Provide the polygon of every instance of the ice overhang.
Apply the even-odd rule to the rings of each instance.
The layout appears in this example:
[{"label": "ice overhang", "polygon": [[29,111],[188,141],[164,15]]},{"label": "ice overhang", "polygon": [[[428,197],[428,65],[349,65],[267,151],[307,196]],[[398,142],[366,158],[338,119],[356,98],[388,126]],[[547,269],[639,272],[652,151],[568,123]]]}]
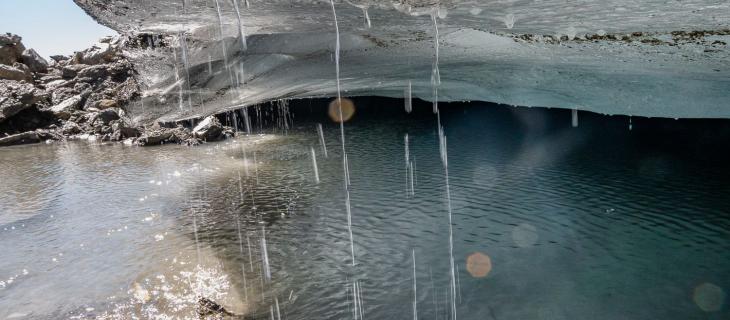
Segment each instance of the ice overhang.
[{"label": "ice overhang", "polygon": [[[401,98],[410,83],[414,97],[426,100],[452,101],[479,100],[515,105],[577,109],[609,114],[682,118],[730,118],[730,1],[633,1],[619,0],[573,1],[559,0],[525,1],[412,1],[335,1],[341,44],[341,80],[343,95],[377,95]],[[132,37],[127,53],[137,66],[146,88],[144,101],[132,109],[140,118],[182,119],[220,112],[276,99],[332,96],[336,93],[334,56],[336,35],[331,3],[322,1],[188,0],[162,1],[131,0],[74,0],[99,22]],[[441,83],[433,90],[433,71],[436,60],[435,26],[439,30],[438,67]]]}]

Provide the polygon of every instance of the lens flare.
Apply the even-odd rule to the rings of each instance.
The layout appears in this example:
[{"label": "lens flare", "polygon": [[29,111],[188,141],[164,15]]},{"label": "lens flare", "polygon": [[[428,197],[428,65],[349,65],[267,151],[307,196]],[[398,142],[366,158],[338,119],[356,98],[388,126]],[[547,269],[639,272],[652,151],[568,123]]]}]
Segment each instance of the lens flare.
[{"label": "lens flare", "polygon": [[[331,120],[336,123],[345,122],[349,121],[354,116],[356,109],[354,104],[352,100],[345,98],[340,98],[340,104],[337,104],[337,99],[333,100],[329,105],[328,113]],[[340,112],[340,106],[341,104],[341,115]]]},{"label": "lens flare", "polygon": [[467,270],[473,278],[483,278],[487,276],[491,272],[492,266],[491,258],[485,254],[478,252],[476,252],[468,256],[466,263]]},{"label": "lens flare", "polygon": [[694,289],[693,296],[694,301],[700,309],[706,312],[710,312],[719,311],[722,307],[724,301],[726,297],[726,295],[722,288],[714,284],[710,283],[702,283]]}]

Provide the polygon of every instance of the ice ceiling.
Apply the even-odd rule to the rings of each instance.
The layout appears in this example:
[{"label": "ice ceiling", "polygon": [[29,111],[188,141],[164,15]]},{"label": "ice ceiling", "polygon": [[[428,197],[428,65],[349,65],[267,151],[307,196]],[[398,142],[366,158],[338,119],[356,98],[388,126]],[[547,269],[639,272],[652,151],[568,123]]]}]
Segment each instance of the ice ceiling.
[{"label": "ice ceiling", "polygon": [[[410,82],[414,98],[434,99],[432,76],[436,55],[434,20],[438,28],[439,101],[480,100],[514,105],[567,108],[614,114],[660,117],[697,117],[730,118],[730,0],[514,0],[496,1],[374,0],[370,1],[335,1],[341,44],[341,79],[343,95],[374,95],[402,97]],[[132,111],[147,119],[177,120],[210,114],[277,99],[331,96],[336,94],[334,53],[336,40],[334,19],[330,1],[184,0],[74,0],[101,23],[137,39],[128,48],[147,86],[144,101]]]}]

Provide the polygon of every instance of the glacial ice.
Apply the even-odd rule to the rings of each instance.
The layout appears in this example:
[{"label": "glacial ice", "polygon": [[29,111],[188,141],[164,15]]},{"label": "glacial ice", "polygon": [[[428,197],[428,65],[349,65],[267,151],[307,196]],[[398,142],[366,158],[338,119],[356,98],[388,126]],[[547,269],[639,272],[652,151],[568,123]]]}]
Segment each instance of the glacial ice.
[{"label": "glacial ice", "polygon": [[[431,79],[434,57],[433,16],[439,29],[438,101],[487,101],[511,105],[553,107],[625,115],[680,118],[730,118],[730,2],[723,0],[660,1],[656,0],[510,0],[488,1],[446,0],[336,0],[341,49],[341,87],[343,96],[374,95],[402,98],[407,90],[414,97],[430,101],[433,96]],[[74,0],[99,22],[139,40],[126,52],[136,64],[146,87],[144,101],[130,111],[140,119],[177,120],[207,115],[278,99],[336,96],[334,25],[329,1],[295,0],[235,1],[229,0]]]}]

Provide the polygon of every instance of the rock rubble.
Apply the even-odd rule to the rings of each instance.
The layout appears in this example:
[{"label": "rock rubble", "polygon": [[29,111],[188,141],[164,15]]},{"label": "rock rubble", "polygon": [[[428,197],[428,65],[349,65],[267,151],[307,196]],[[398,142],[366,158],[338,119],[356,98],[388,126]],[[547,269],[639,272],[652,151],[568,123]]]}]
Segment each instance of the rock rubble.
[{"label": "rock rubble", "polygon": [[140,88],[133,65],[123,54],[127,39],[120,37],[102,39],[92,47],[69,56],[52,56],[49,62],[32,49],[26,49],[20,36],[9,34],[0,35],[0,146],[42,142],[47,140],[86,139],[96,141],[123,141],[127,144],[147,146],[174,143],[193,145],[206,141],[220,140],[233,136],[233,130],[222,125],[215,116],[206,117],[193,129],[180,124],[160,124],[142,125],[133,121],[126,110],[126,106],[140,98]]}]

